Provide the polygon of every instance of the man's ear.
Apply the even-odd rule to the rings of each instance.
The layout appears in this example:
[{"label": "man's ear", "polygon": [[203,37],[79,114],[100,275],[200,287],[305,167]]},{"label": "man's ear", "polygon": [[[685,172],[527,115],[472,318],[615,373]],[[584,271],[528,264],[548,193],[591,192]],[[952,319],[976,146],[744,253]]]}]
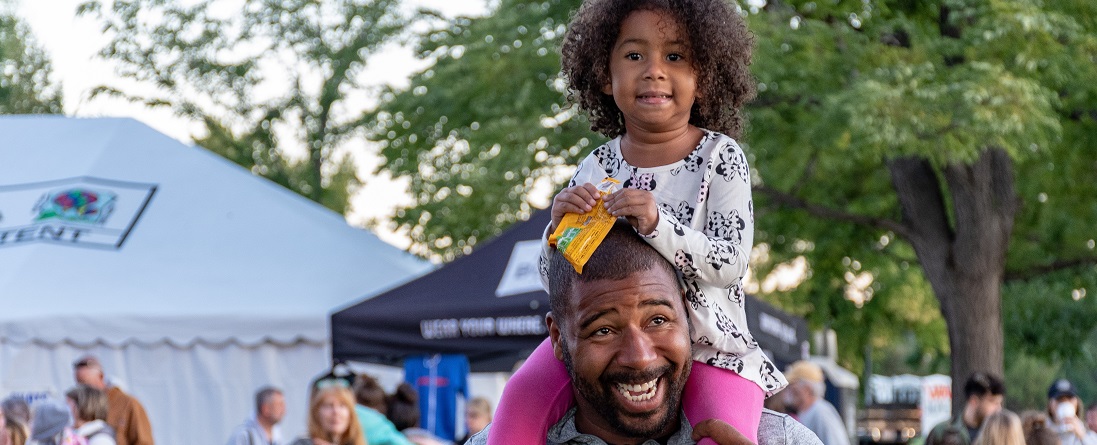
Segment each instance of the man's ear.
[{"label": "man's ear", "polygon": [[550,311],[546,316],[546,323],[549,333],[554,355],[557,359],[563,361],[563,356],[562,343],[560,338],[561,334],[560,327]]}]

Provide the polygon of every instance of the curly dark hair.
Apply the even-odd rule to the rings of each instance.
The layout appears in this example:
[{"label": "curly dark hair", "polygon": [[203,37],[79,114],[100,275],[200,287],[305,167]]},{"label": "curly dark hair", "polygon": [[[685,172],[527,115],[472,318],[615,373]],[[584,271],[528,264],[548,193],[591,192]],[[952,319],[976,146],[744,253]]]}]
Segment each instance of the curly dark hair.
[{"label": "curly dark hair", "polygon": [[590,114],[591,129],[611,138],[625,133],[623,116],[611,96],[603,93],[603,87],[610,83],[609,63],[611,50],[619,35],[621,23],[635,10],[648,10],[665,12],[675,18],[688,35],[690,59],[697,76],[698,96],[691,111],[690,124],[736,137],[740,137],[745,121],[742,110],[743,105],[755,97],[755,82],[748,69],[752,53],[753,39],[742,18],[726,0],[586,0],[573,16],[561,48],[563,74],[569,84],[569,100],[578,99],[578,106]]}]

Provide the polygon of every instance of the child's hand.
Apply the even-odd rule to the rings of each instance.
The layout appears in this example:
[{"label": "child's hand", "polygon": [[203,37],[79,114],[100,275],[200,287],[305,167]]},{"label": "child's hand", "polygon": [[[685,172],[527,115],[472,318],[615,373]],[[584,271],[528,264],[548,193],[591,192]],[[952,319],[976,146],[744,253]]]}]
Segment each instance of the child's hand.
[{"label": "child's hand", "polygon": [[702,438],[707,437],[719,445],[755,445],[751,441],[729,424],[719,419],[708,419],[697,424],[692,433],[692,439],[698,443]]},{"label": "child's hand", "polygon": [[625,217],[632,226],[642,235],[650,235],[655,229],[659,219],[659,215],[656,201],[651,192],[645,190],[631,189],[623,189],[603,197],[606,208],[612,215],[619,217]]},{"label": "child's hand", "polygon": [[554,232],[565,214],[569,213],[582,214],[591,211],[599,198],[601,193],[592,183],[586,183],[581,185],[565,188],[554,197],[551,212],[551,223],[549,229],[550,233]]}]

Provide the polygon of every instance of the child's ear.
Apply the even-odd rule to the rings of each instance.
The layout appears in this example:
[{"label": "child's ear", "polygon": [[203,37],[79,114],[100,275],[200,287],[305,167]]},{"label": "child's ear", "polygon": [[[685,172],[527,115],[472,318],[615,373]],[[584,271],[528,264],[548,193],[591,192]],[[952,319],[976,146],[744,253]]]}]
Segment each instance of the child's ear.
[{"label": "child's ear", "polygon": [[603,87],[602,91],[605,95],[609,95],[612,96],[613,94],[612,87],[612,83],[611,82],[607,82]]}]

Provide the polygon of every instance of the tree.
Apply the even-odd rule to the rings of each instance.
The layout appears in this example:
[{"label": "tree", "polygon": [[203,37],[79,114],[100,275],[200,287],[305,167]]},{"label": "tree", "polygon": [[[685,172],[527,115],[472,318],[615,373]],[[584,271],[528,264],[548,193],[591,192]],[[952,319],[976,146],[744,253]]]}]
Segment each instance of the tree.
[{"label": "tree", "polygon": [[5,1],[0,1],[0,114],[59,114],[63,112],[61,91],[51,80],[51,63],[42,49],[37,46],[29,30],[19,19],[4,10]]},{"label": "tree", "polygon": [[382,145],[382,170],[410,179],[413,204],[399,210],[392,220],[410,235],[413,252],[450,259],[469,250],[478,240],[491,237],[516,220],[527,217],[533,209],[528,199],[536,189],[543,195],[561,180],[578,154],[596,140],[585,121],[564,105],[566,92],[559,76],[558,42],[575,1],[553,0],[542,2],[502,0],[491,17],[476,18],[458,17],[421,35],[417,50],[420,58],[434,60],[434,66],[413,76],[410,88],[400,91],[390,89],[382,94],[382,105],[376,112],[371,137]]},{"label": "tree", "polygon": [[[796,240],[837,240],[848,235],[841,227],[858,226],[864,233],[848,239],[846,256],[863,262],[879,283],[877,294],[897,291],[881,280],[885,262],[862,259],[892,254],[913,263],[903,250],[912,249],[937,300],[949,332],[955,408],[959,408],[962,384],[972,371],[980,369],[1003,374],[1002,283],[1010,279],[1036,281],[1048,272],[1075,267],[1075,273],[1092,274],[1097,257],[1087,245],[1088,226],[1097,221],[1094,186],[1067,184],[1061,175],[1026,174],[1050,165],[1073,175],[1093,170],[1097,91],[1083,79],[1093,78],[1097,44],[1090,2],[957,1],[935,3],[847,2],[824,6],[808,2],[771,4],[751,21],[759,41],[756,73],[764,89],[753,108],[753,131],[747,136],[763,179],[758,191],[764,208],[774,211],[763,237],[779,259],[805,254],[772,236],[779,233]],[[1063,200],[1053,207],[1038,193],[1052,194]],[[826,220],[822,225],[793,215]]]},{"label": "tree", "polygon": [[[1038,303],[1021,296],[1064,273],[1077,278],[1097,276],[1092,227],[1097,221],[1097,186],[1090,179],[1097,169],[1097,4],[1084,0],[1042,2],[1035,0],[827,1],[740,2],[757,39],[753,70],[759,82],[759,97],[748,109],[751,121],[744,142],[756,175],[756,273],[763,277],[780,265],[804,259],[808,265],[807,280],[777,297],[778,304],[840,331],[843,363],[857,365],[864,349],[912,334],[923,347],[919,366],[935,366],[934,354],[950,353],[956,404],[964,381],[975,368],[1003,374],[1002,293],[1011,293],[1021,307]],[[533,108],[518,86],[523,81],[554,79],[555,68],[511,44],[522,29],[541,28],[534,51],[554,51],[568,12],[578,1],[540,3],[503,0],[491,17],[455,20],[450,29],[424,36],[425,54],[437,59],[436,65],[415,77],[409,90],[388,93],[380,109],[397,124],[372,134],[387,141],[385,168],[399,175],[423,175],[411,185],[418,205],[440,209],[424,215],[405,212],[401,224],[422,235],[417,242],[450,255],[453,242],[462,250],[530,204],[530,182],[560,179],[556,171],[584,155],[559,136],[581,124],[558,86]],[[531,166],[520,148],[541,133],[550,142]],[[528,116],[524,125],[478,134],[469,123],[515,122],[515,116]],[[1077,320],[1077,332],[1092,332],[1097,317]],[[1089,314],[1088,306],[1064,304],[1072,314]],[[577,129],[570,141],[595,141]],[[441,234],[449,234],[454,241],[430,245]],[[439,111],[423,104],[461,104]],[[546,129],[529,123],[552,117]],[[505,152],[518,158],[498,164]],[[494,207],[464,205],[469,202],[498,204]],[[1069,300],[1068,293],[1046,297]]]},{"label": "tree", "polygon": [[363,117],[368,92],[360,76],[367,60],[376,50],[399,35],[408,22],[398,8],[398,0],[241,0],[235,3],[206,1],[196,3],[165,0],[115,0],[106,8],[100,0],[82,3],[77,12],[99,18],[112,39],[99,55],[117,62],[119,75],[140,85],[127,90],[106,85],[93,92],[121,97],[153,107],[167,107],[180,116],[200,122],[205,132],[194,137],[197,143],[342,214],[348,210],[348,199],[359,184],[352,158],[343,147],[369,123]]}]

